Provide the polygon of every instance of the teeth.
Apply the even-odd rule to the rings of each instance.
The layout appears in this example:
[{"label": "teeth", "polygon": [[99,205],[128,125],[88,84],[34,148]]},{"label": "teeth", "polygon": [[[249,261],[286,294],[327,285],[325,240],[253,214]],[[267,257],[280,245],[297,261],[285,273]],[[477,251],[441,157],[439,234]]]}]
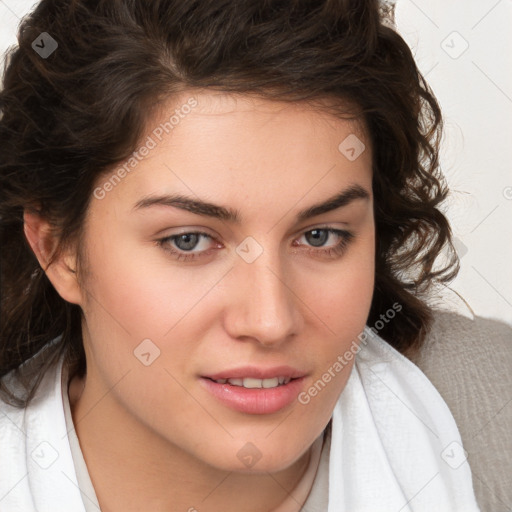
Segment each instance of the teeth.
[{"label": "teeth", "polygon": [[277,377],[275,378],[264,379],[246,378],[243,379],[243,386],[246,388],[272,388],[277,387],[279,383]]},{"label": "teeth", "polygon": [[244,387],[250,389],[265,388],[265,389],[278,387],[278,386],[286,384],[290,382],[291,378],[281,377],[275,377],[273,378],[264,379],[248,378],[243,378],[219,379],[214,382],[221,384],[230,383],[228,384],[235,386]]},{"label": "teeth", "polygon": [[[261,381],[261,387],[266,388],[273,388],[278,386],[279,385],[279,381],[278,377],[277,377],[269,379],[265,379]],[[252,380],[256,381],[259,379],[253,379]],[[245,380],[244,382],[244,386],[247,387],[245,383]]]}]

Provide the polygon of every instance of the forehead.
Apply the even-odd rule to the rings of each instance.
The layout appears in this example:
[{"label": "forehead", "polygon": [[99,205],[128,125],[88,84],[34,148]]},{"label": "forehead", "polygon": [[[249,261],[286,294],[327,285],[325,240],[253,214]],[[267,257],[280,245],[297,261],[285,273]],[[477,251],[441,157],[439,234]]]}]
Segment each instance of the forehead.
[{"label": "forehead", "polygon": [[[134,204],[144,195],[177,192],[225,202],[257,207],[277,201],[283,204],[295,203],[308,194],[312,200],[329,196],[346,186],[357,184],[371,189],[371,150],[362,123],[356,120],[341,119],[317,105],[301,102],[294,103],[271,101],[252,96],[200,91],[188,91],[162,104],[150,117],[139,146],[139,156],[127,160],[123,177],[109,192],[105,199]],[[97,183],[101,185],[110,179],[108,173]],[[112,168],[110,176],[117,171]]]}]

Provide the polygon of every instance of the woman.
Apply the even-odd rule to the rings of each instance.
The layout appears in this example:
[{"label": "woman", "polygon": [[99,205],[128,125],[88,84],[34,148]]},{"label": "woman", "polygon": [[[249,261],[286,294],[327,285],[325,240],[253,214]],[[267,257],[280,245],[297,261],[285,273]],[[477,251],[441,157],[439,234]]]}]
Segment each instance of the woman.
[{"label": "woman", "polygon": [[453,254],[448,223],[437,208],[447,194],[437,163],[441,115],[435,99],[417,69],[406,43],[383,22],[377,1],[128,1],[42,1],[20,27],[19,47],[9,55],[1,97],[1,207],[2,269],[0,498],[2,510],[191,510],[298,511],[478,510],[457,427],[445,403],[420,370],[404,357],[420,350],[432,316],[423,300],[433,280],[450,280],[458,270],[455,256],[443,266],[433,265],[442,248]]}]

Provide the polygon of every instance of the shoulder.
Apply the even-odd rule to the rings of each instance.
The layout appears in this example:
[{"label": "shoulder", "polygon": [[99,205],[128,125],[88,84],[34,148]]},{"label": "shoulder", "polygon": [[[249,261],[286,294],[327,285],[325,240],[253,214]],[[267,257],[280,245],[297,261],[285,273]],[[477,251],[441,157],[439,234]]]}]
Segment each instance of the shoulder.
[{"label": "shoulder", "polygon": [[[436,312],[434,324],[420,352],[414,357],[413,362],[424,372],[439,391],[460,423],[459,430],[468,437],[479,428],[478,420],[492,416],[512,398],[512,381],[510,375],[512,364],[512,327],[495,320],[478,317],[471,319],[457,314],[445,312]],[[506,412],[512,417],[512,404]]]},{"label": "shoulder", "polygon": [[512,471],[512,429],[512,379],[509,372],[512,367],[512,327],[496,320],[477,317],[473,319],[449,312],[435,312],[435,321],[423,347],[413,360],[427,376],[447,403],[457,423],[473,474],[475,492],[483,510],[497,510],[512,503],[512,489],[509,484]]}]

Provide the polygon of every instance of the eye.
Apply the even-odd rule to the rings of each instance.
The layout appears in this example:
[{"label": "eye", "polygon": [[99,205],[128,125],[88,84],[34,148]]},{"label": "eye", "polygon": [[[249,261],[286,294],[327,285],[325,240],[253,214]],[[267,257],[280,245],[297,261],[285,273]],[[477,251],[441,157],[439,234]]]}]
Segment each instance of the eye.
[{"label": "eye", "polygon": [[177,235],[173,236],[173,240],[180,250],[186,251],[190,251],[194,249],[205,235],[201,233],[183,233],[185,234]]},{"label": "eye", "polygon": [[309,244],[315,247],[320,247],[324,246],[326,242],[331,236],[331,235],[336,234],[334,230],[324,229],[314,229],[307,232],[303,235]]},{"label": "eye", "polygon": [[[215,239],[206,233],[200,232],[186,232],[181,234],[173,235],[157,240],[158,245],[181,261],[187,261],[196,259],[199,257],[209,255],[213,249],[207,249],[208,241],[212,241]],[[195,248],[197,251],[193,252]],[[171,244],[174,244],[174,248]]]},{"label": "eye", "polygon": [[[303,234],[301,238],[304,238],[313,248],[307,249],[307,252],[319,256],[325,256],[333,258],[341,256],[345,251],[347,247],[354,237],[354,234],[348,231],[325,227],[320,227],[308,231]],[[329,239],[333,240],[332,244],[325,246]]]}]

